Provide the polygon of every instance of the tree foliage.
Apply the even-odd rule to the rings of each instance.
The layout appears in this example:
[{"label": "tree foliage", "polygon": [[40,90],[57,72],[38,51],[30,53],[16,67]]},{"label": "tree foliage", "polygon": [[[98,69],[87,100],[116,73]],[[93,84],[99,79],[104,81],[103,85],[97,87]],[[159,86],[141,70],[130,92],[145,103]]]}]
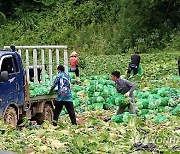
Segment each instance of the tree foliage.
[{"label": "tree foliage", "polygon": [[108,54],[113,53],[126,52],[131,49],[143,52],[147,51],[153,48],[157,48],[162,49],[170,46],[179,50],[179,45],[175,45],[178,41],[180,14],[180,4],[179,0],[123,0],[119,1],[115,0],[56,0],[8,0],[4,1],[0,0],[0,20],[1,24],[0,35],[0,44],[1,46],[14,43],[18,45],[29,44],[67,44],[70,48],[74,48],[90,54]]}]

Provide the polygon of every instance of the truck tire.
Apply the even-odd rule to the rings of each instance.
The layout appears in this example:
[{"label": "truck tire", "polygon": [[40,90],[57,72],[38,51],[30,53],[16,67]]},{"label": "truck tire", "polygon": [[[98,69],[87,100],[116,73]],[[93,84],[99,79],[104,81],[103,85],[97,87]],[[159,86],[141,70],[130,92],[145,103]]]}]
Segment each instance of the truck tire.
[{"label": "truck tire", "polygon": [[5,123],[7,123],[14,126],[17,126],[17,115],[15,109],[12,107],[8,107],[5,113],[4,118]]},{"label": "truck tire", "polygon": [[53,120],[53,115],[54,115],[52,106],[48,104],[45,104],[44,106],[43,113],[39,114],[36,115],[36,120],[38,125],[39,123],[41,125],[44,121],[45,120],[49,121],[51,124]]}]

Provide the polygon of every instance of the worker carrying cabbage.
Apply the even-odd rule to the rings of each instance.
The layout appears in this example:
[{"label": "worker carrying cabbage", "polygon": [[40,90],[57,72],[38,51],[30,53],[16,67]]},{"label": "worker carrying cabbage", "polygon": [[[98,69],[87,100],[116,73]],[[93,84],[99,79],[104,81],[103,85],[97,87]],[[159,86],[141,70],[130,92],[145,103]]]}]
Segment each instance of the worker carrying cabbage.
[{"label": "worker carrying cabbage", "polygon": [[126,104],[119,106],[119,108],[117,112],[117,114],[119,114],[123,113],[126,107],[128,107],[130,109],[130,113],[136,114],[135,113],[135,97],[133,93],[133,92],[136,88],[136,86],[134,84],[127,80],[120,78],[120,72],[118,71],[113,71],[111,75],[111,79],[115,82],[115,86],[118,92],[119,93],[123,94],[128,97],[130,97],[131,101],[131,103]]},{"label": "worker carrying cabbage", "polygon": [[70,78],[64,71],[64,66],[60,65],[57,68],[58,73],[56,77],[52,86],[51,85],[50,94],[54,88],[58,85],[58,95],[56,101],[53,120],[53,125],[56,126],[57,126],[58,119],[61,112],[63,108],[63,106],[65,106],[68,113],[70,117],[70,119],[73,125],[77,125],[76,118],[75,114],[74,107],[72,99],[72,93],[70,87]]}]

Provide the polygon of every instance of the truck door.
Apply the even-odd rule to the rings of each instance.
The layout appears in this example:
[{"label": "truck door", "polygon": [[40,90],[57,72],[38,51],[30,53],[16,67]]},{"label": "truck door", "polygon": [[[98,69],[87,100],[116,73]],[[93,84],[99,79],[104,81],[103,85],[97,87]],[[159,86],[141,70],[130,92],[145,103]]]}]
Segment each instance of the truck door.
[{"label": "truck door", "polygon": [[[8,73],[9,80],[5,82],[0,82],[0,94],[4,101],[3,102],[9,103],[14,102],[19,104],[19,103],[21,104],[23,100],[20,98],[20,94],[21,86],[19,80],[19,70],[17,64],[17,63],[14,56],[10,55],[6,55],[1,58],[0,65],[0,71],[7,71]],[[20,82],[23,83],[23,81]]]}]

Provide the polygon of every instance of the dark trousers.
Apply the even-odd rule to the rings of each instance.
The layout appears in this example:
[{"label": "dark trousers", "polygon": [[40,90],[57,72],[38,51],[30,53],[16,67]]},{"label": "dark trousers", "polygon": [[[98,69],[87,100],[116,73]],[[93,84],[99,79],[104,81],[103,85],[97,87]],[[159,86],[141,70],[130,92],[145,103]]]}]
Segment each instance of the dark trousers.
[{"label": "dark trousers", "polygon": [[73,102],[65,101],[57,101],[56,104],[54,112],[54,116],[53,120],[58,121],[59,116],[63,108],[64,105],[69,115],[71,122],[73,125],[77,125],[76,120],[75,113],[74,109]]},{"label": "dark trousers", "polygon": [[76,68],[76,69],[72,71],[70,68],[70,72],[75,72],[76,77],[79,77],[79,69],[77,65]]},{"label": "dark trousers", "polygon": [[179,77],[180,75],[180,66],[178,66],[178,67]]},{"label": "dark trousers", "polygon": [[117,115],[120,114],[121,114],[125,111],[126,107],[130,108],[130,104],[127,105],[119,107],[118,112],[117,110]]},{"label": "dark trousers", "polygon": [[136,113],[134,104],[132,103],[133,104],[128,104],[124,106],[121,106],[118,108],[117,115],[120,114],[124,113],[125,110],[128,106],[129,111],[131,114],[135,114]]},{"label": "dark trousers", "polygon": [[79,68],[77,67],[75,71],[76,78],[77,77],[79,77]]},{"label": "dark trousers", "polygon": [[127,75],[129,78],[131,71],[133,71],[133,75],[136,75],[138,72],[138,67],[131,67],[130,64],[127,71]]}]

